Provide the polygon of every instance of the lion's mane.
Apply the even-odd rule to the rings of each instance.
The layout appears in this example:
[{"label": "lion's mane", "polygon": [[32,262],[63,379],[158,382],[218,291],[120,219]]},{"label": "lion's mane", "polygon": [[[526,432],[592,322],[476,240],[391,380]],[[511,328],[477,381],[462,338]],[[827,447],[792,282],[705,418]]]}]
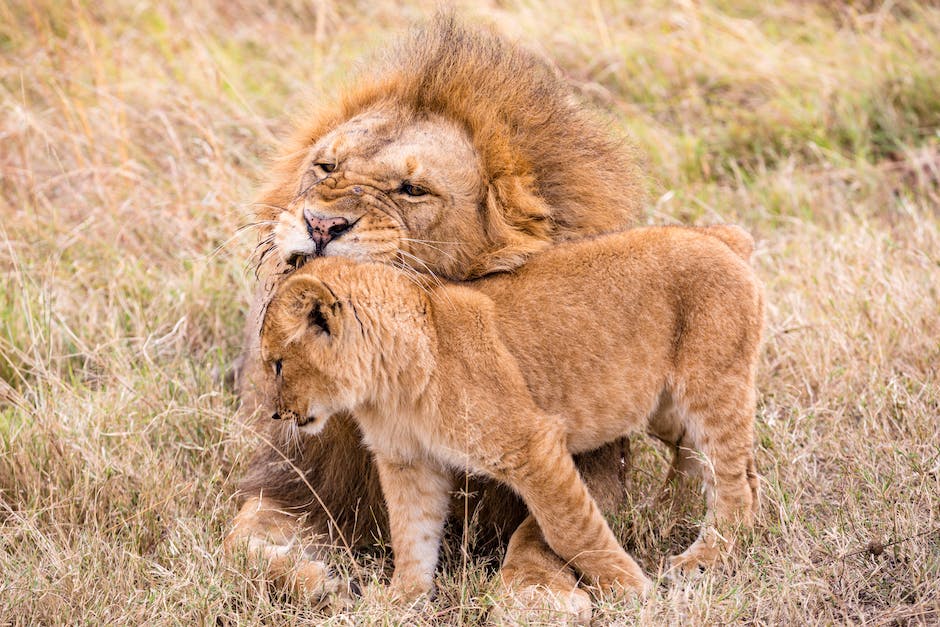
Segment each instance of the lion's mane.
[{"label": "lion's mane", "polygon": [[410,114],[435,113],[463,125],[480,156],[490,193],[486,201],[493,206],[487,226],[494,241],[494,254],[472,262],[476,267],[468,268],[467,276],[478,276],[519,266],[528,254],[552,241],[622,228],[635,220],[645,199],[645,187],[634,151],[598,115],[580,105],[567,84],[544,59],[490,32],[466,29],[449,16],[438,16],[429,26],[415,31],[391,52],[367,65],[334,102],[319,103],[301,116],[294,133],[281,146],[257,205],[259,221],[275,220],[279,208],[289,205],[296,191],[306,152],[318,139],[347,120],[377,105],[389,106]]}]

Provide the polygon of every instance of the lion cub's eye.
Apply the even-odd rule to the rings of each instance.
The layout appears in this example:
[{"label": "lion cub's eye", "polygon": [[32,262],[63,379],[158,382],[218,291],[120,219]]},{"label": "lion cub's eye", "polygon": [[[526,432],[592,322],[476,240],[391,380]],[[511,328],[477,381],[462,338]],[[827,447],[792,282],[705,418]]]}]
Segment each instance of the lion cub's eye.
[{"label": "lion cub's eye", "polygon": [[336,168],[336,163],[316,163],[315,166],[323,170],[328,173],[332,173]]},{"label": "lion cub's eye", "polygon": [[272,364],[275,376],[280,376],[282,371],[282,362],[281,360],[277,360]]},{"label": "lion cub's eye", "polygon": [[404,181],[399,190],[407,195],[415,197],[424,195],[428,194],[428,191],[420,186],[414,185],[407,181]]}]

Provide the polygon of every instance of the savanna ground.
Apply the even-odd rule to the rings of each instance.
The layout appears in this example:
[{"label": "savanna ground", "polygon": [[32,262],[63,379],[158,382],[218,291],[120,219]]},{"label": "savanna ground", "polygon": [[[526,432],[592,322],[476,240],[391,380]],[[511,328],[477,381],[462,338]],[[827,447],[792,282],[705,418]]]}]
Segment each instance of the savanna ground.
[{"label": "savanna ground", "polygon": [[[219,545],[234,510],[232,494],[252,439],[233,417],[236,401],[219,380],[239,350],[240,327],[253,279],[245,264],[255,237],[243,225],[266,152],[304,98],[335,89],[361,55],[394,37],[408,21],[432,13],[434,3],[251,1],[190,2],[13,0],[0,7],[0,623],[296,623],[330,618],[223,567]],[[756,266],[768,289],[768,325],[759,378],[758,453],[764,495],[759,526],[737,562],[692,581],[664,584],[645,605],[598,604],[597,623],[940,623],[940,119],[940,9],[927,3],[717,2],[494,0],[461,6],[465,18],[488,22],[550,55],[585,99],[605,108],[636,141],[649,161],[652,223],[740,222],[757,236]],[[663,451],[637,437],[630,493],[638,508],[613,522],[625,543],[650,573],[693,536],[700,506],[650,511],[638,507],[666,471]],[[408,622],[477,624],[492,603],[491,561],[469,560],[450,554],[436,602]],[[399,620],[364,602],[331,620],[339,623]],[[388,557],[381,551],[362,563],[364,577],[378,577]]]}]

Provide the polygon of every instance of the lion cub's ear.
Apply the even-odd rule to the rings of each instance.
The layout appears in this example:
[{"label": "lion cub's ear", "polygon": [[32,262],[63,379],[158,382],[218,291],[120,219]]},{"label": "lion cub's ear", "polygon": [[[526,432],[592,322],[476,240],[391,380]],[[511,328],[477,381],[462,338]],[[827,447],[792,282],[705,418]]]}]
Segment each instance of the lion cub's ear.
[{"label": "lion cub's ear", "polygon": [[304,275],[290,278],[285,282],[281,292],[282,306],[289,324],[295,327],[293,330],[297,335],[310,330],[330,338],[339,332],[341,303],[327,284],[315,277]]}]

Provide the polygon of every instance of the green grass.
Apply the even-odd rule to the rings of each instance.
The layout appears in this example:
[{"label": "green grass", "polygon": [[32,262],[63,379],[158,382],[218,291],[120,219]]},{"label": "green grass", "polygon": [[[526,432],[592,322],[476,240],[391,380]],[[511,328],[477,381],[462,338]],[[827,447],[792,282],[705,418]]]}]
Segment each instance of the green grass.
[{"label": "green grass", "polygon": [[[220,543],[235,507],[230,499],[252,439],[233,418],[235,401],[218,380],[239,350],[241,325],[253,281],[245,266],[253,235],[240,233],[267,149],[306,99],[335,90],[363,53],[393,39],[408,21],[434,12],[433,2],[322,2],[137,4],[116,0],[88,4],[19,0],[0,6],[0,551],[0,623],[295,623],[328,618],[257,583],[257,564],[238,572],[222,565]],[[759,239],[754,262],[767,287],[768,325],[761,365],[757,448],[764,495],[759,525],[735,563],[688,582],[662,585],[648,602],[628,605],[598,600],[597,623],[937,624],[940,616],[940,12],[933,3],[739,2],[690,3],[595,1],[574,5],[556,0],[459,3],[466,18],[490,22],[553,58],[584,99],[608,110],[646,154],[653,196],[648,222],[740,222]],[[632,508],[612,521],[625,544],[650,574],[692,537],[701,506],[689,503],[651,511],[638,507],[665,473],[663,451],[639,437],[633,444]],[[493,561],[450,549],[436,602],[414,615],[387,615],[378,600],[367,598],[332,622],[476,624],[494,601]],[[379,581],[390,560],[381,546],[372,556],[337,556],[337,566]]]}]

